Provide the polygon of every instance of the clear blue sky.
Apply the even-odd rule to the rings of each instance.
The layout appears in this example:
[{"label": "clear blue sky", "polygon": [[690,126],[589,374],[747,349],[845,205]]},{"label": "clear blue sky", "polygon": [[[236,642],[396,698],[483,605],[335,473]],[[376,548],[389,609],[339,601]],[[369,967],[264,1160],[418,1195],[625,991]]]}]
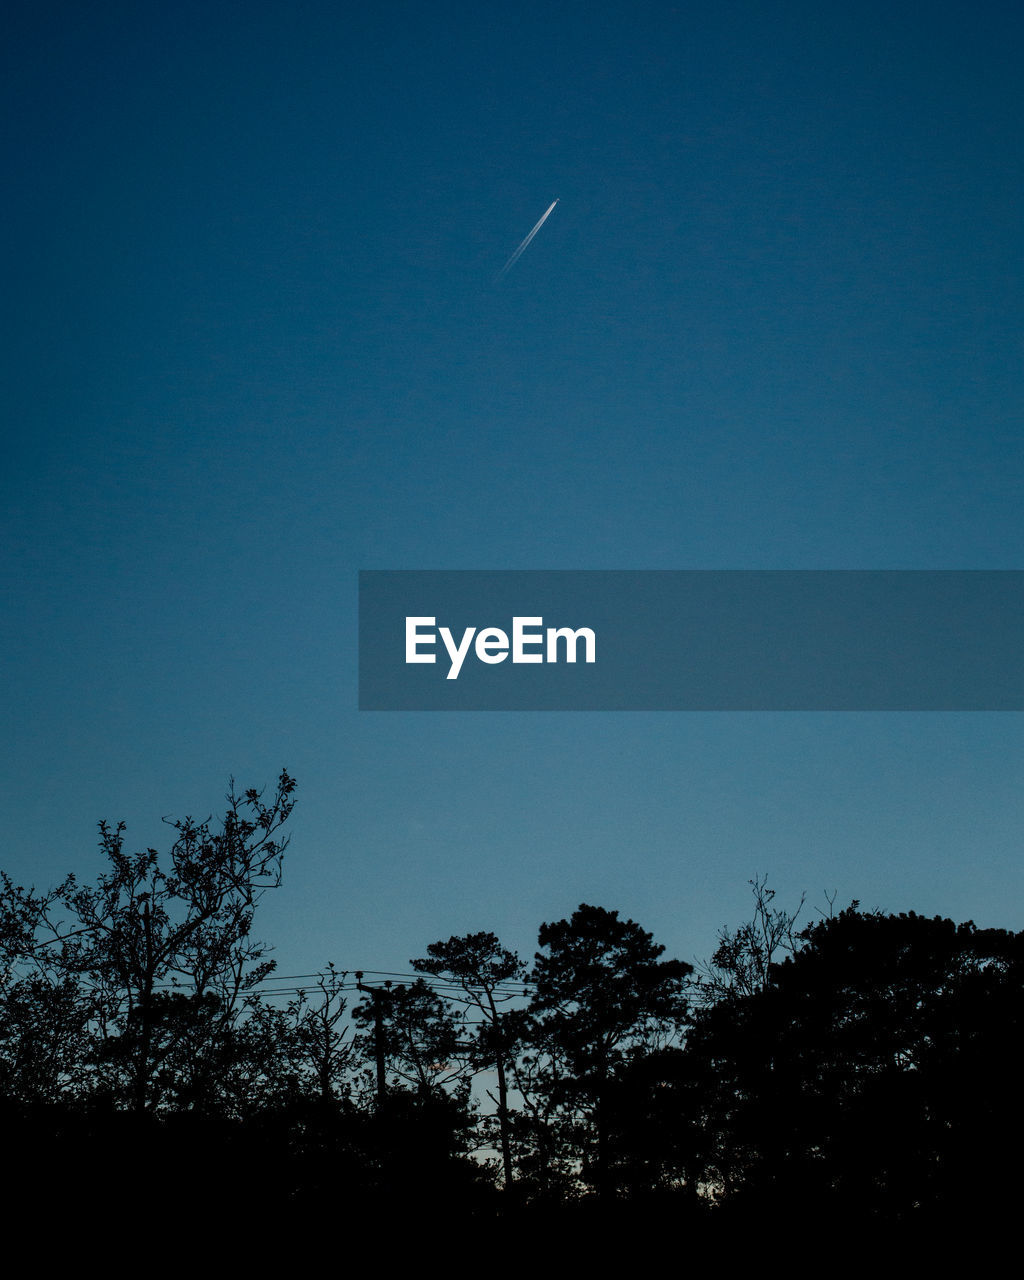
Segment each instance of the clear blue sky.
[{"label": "clear blue sky", "polygon": [[[264,904],[260,924],[286,974],[324,964],[394,970],[436,938],[486,928],[529,955],[539,926],[588,901],[634,916],[682,959],[710,952],[717,927],[744,918],[748,877],[767,872],[786,904],[808,895],[1022,926],[1021,715],[360,714],[356,710],[356,572],[362,568],[1022,568],[1024,18],[1014,5],[864,3],[834,11],[817,3],[624,4],[53,3],[16,1],[9,8],[0,58],[4,200],[2,558],[6,868],[25,882],[97,873],[96,820],[126,818],[132,845],[167,842],[160,815],[216,811],[228,781],[270,784],[283,764],[300,782],[284,886]],[[494,275],[555,197],[560,204],[502,283]]]}]

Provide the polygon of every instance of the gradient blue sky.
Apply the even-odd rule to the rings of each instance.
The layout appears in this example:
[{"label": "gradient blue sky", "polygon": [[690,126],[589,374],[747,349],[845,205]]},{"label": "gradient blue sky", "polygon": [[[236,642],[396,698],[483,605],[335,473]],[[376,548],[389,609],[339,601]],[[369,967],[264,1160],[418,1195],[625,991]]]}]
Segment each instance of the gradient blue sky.
[{"label": "gradient blue sky", "polygon": [[[160,815],[216,811],[228,781],[270,784],[283,764],[300,780],[285,882],[260,911],[284,974],[334,961],[344,968],[397,969],[438,937],[487,928],[530,955],[538,926],[590,901],[634,916],[682,959],[709,953],[717,928],[745,917],[750,876],[767,872],[787,905],[802,893],[1013,927],[1021,926],[1024,721],[1018,714],[359,714],[356,709],[356,572],[361,568],[1024,568],[1022,405],[1024,18],[1012,4],[594,3],[583,4],[55,3],[16,1],[8,7],[0,69],[4,119],[4,460],[2,480],[5,868],[26,882],[97,873],[96,819],[127,819],[131,844],[167,843]],[[561,203],[503,283],[494,275],[554,198]]]}]

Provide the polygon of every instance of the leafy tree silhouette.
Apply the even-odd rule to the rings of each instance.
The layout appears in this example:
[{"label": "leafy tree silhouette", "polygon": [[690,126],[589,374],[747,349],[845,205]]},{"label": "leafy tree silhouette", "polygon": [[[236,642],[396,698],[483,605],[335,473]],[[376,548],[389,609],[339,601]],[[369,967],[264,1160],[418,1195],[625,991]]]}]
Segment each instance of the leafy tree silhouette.
[{"label": "leafy tree silhouette", "polygon": [[351,1130],[361,1171],[361,1188],[349,1194],[370,1215],[382,1197],[386,1203],[402,1205],[402,1214],[420,1219],[458,1203],[467,1210],[479,1192],[492,1188],[491,1170],[468,1156],[475,1143],[470,1091],[475,1064],[475,1046],[467,1040],[464,1012],[436,993],[423,978],[408,983],[363,987],[364,999],[351,1013],[358,1030],[354,1044],[355,1061],[367,1064],[355,1087],[360,1111]]},{"label": "leafy tree silhouette", "polygon": [[524,1022],[524,1031],[535,1052],[526,1056],[534,1078],[525,1085],[541,1095],[563,1141],[576,1148],[584,1180],[602,1197],[612,1194],[609,1142],[608,1099],[615,1079],[634,1061],[678,1040],[687,1022],[687,982],[693,966],[679,960],[661,960],[665,949],[633,920],[620,920],[617,912],[582,903],[569,919],[541,926],[532,977],[535,988]]},{"label": "leafy tree silhouette", "polygon": [[801,948],[771,971],[767,987],[751,994],[734,994],[701,1013],[687,1049],[703,1141],[694,1173],[750,1219],[760,1215],[776,1223],[796,1203],[823,1219],[906,1221],[940,1213],[995,1212],[1002,1194],[988,1176],[1005,1144],[1020,1142],[1024,1117],[1016,1081],[1022,1038],[1024,943],[1019,935],[910,914],[894,916],[852,908],[803,930]]},{"label": "leafy tree silhouette", "polygon": [[[367,1063],[373,1062],[382,1051],[391,1090],[407,1088],[423,1099],[452,1091],[461,1098],[468,1097],[473,1065],[464,1038],[463,1013],[434,992],[422,978],[410,984],[389,984],[373,989],[365,989],[369,997],[352,1010],[353,1020],[362,1031],[355,1039],[355,1052]],[[378,1018],[378,1001],[383,1007],[383,1015]]]},{"label": "leafy tree silhouette", "polygon": [[709,1004],[733,995],[753,995],[768,986],[772,966],[787,954],[792,954],[798,947],[796,923],[806,898],[802,896],[796,910],[788,912],[774,905],[776,891],[769,887],[767,876],[757,876],[749,882],[754,898],[754,910],[751,919],[734,929],[724,928],[718,934],[718,945],[710,960],[700,966],[694,980],[695,991],[701,1003]]},{"label": "leafy tree silhouette", "polygon": [[462,988],[465,1006],[478,1014],[476,1066],[494,1065],[497,1078],[497,1097],[491,1100],[496,1102],[504,1187],[510,1192],[513,1184],[512,1129],[508,1098],[508,1067],[516,1047],[509,1020],[502,1018],[502,1006],[513,998],[506,985],[512,982],[522,982],[526,967],[516,954],[503,947],[494,933],[480,932],[429,944],[427,957],[410,960],[416,971],[444,978]]},{"label": "leafy tree silhouette", "polygon": [[[166,1080],[187,1061],[194,1085],[198,1080],[198,1054],[218,1055],[249,991],[273,970],[264,945],[250,939],[255,907],[266,890],[280,884],[281,862],[287,843],[276,835],[292,811],[295,781],[283,770],[269,805],[256,788],[239,795],[231,784],[226,812],[219,823],[186,818],[170,822],[177,835],[166,856],[153,849],[128,855],[124,848],[124,824],[100,823],[100,844],[109,866],[93,885],[81,885],[73,874],[45,895],[13,885],[5,876],[0,901],[4,916],[0,931],[10,965],[48,993],[50,1007],[79,1000],[63,1021],[78,1052],[86,1027],[92,1044],[86,1072],[81,1063],[73,1080],[67,1063],[51,1069],[49,1080],[62,1079],[142,1115],[166,1101]],[[23,1039],[20,1062],[41,1071],[39,1056],[26,1053]],[[206,1071],[208,1085],[218,1073]]]}]

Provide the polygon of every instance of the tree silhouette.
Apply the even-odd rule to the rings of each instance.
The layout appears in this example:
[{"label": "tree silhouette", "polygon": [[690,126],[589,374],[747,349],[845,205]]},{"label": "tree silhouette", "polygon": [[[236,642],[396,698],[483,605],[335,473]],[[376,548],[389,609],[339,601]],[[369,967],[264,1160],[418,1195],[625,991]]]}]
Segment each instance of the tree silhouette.
[{"label": "tree silhouette", "polygon": [[301,1075],[308,1075],[311,1079],[315,1094],[325,1106],[337,1099],[341,1077],[352,1061],[353,1048],[349,1035],[350,1028],[341,1021],[348,1005],[342,994],[347,975],[330,963],[317,977],[317,995],[312,997],[302,990],[287,1006],[286,1015],[288,1026],[286,1038],[291,1047],[291,1056]]},{"label": "tree silhouette", "polygon": [[602,1196],[610,1194],[608,1098],[615,1077],[638,1058],[677,1041],[687,1021],[686,985],[693,966],[678,960],[661,960],[665,949],[633,920],[620,920],[618,913],[582,903],[569,919],[541,926],[532,977],[535,987],[527,1018],[528,1038],[537,1051],[532,1088],[546,1100],[550,1114],[557,1111],[562,1137],[578,1149],[584,1179]]},{"label": "tree silhouette", "polygon": [[804,930],[800,949],[771,971],[767,987],[703,1011],[686,1050],[701,1106],[698,1127],[704,1141],[695,1174],[750,1217],[777,1220],[794,1202],[825,1216],[903,1221],[929,1214],[962,1212],[967,1205],[991,1215],[1007,1186],[995,1186],[989,1176],[1005,1146],[1018,1144],[1024,1130],[1024,1113],[1016,1084],[1024,1011],[1024,943],[1019,935],[910,914],[894,916],[851,908]]},{"label": "tree silhouette", "polygon": [[20,1104],[54,1103],[70,1094],[78,1094],[86,1088],[90,1072],[86,1065],[93,1044],[90,1030],[91,1004],[74,977],[38,971],[18,977],[14,968],[7,968],[0,977],[0,1095]]},{"label": "tree silhouette", "polygon": [[356,1038],[355,1051],[366,1063],[383,1061],[387,1075],[389,1089],[410,1089],[421,1099],[439,1096],[450,1090],[463,1099],[468,1097],[472,1072],[472,1060],[465,1040],[462,1014],[432,990],[422,978],[410,984],[386,984],[376,988],[361,988],[367,998],[352,1010],[353,1020],[362,1031]]},{"label": "tree silhouette", "polygon": [[787,954],[793,954],[798,946],[796,923],[805,900],[803,895],[794,913],[774,906],[776,891],[770,888],[766,876],[758,876],[749,881],[754,898],[754,911],[751,919],[735,929],[723,928],[718,934],[718,945],[710,960],[700,966],[693,984],[702,1003],[709,1004],[730,996],[750,996],[768,987],[772,967]]},{"label": "tree silhouette", "polygon": [[142,1115],[170,1097],[164,1084],[187,1062],[195,1085],[198,1052],[215,1059],[243,1005],[246,994],[274,969],[264,946],[250,938],[255,907],[265,891],[280,884],[281,862],[287,842],[276,837],[293,808],[294,779],[282,771],[270,804],[256,788],[239,795],[231,784],[226,812],[219,823],[184,818],[170,823],[177,835],[166,856],[153,849],[128,855],[124,849],[124,824],[100,823],[100,844],[109,866],[93,885],[81,885],[73,874],[44,896],[4,881],[2,934],[9,956],[55,1001],[68,1002],[75,992],[79,1003],[70,1023],[76,1037],[88,1026],[92,1044],[89,1078],[78,1084]]},{"label": "tree silhouette", "polygon": [[513,1183],[512,1128],[508,1100],[508,1065],[516,1046],[509,1021],[503,1018],[501,1007],[514,997],[506,985],[512,982],[521,982],[525,973],[525,965],[514,952],[502,947],[495,933],[480,932],[429,944],[427,957],[411,960],[412,967],[418,971],[447,979],[462,988],[465,1005],[479,1015],[476,1031],[478,1065],[494,1065],[497,1078],[497,1097],[491,1099],[496,1103],[504,1185],[510,1191]]}]

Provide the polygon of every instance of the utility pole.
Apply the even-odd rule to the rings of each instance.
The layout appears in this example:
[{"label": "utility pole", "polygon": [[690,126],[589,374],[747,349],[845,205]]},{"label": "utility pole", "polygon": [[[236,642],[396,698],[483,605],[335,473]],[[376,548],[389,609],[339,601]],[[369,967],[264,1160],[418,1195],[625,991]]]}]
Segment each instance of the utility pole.
[{"label": "utility pole", "polygon": [[378,987],[367,987],[362,984],[363,971],[356,971],[357,989],[371,997],[374,1017],[374,1044],[376,1064],[377,1102],[378,1110],[383,1107],[386,1095],[386,1064],[384,1040],[384,1003],[390,997],[392,984],[390,980],[385,981],[383,990]]}]

